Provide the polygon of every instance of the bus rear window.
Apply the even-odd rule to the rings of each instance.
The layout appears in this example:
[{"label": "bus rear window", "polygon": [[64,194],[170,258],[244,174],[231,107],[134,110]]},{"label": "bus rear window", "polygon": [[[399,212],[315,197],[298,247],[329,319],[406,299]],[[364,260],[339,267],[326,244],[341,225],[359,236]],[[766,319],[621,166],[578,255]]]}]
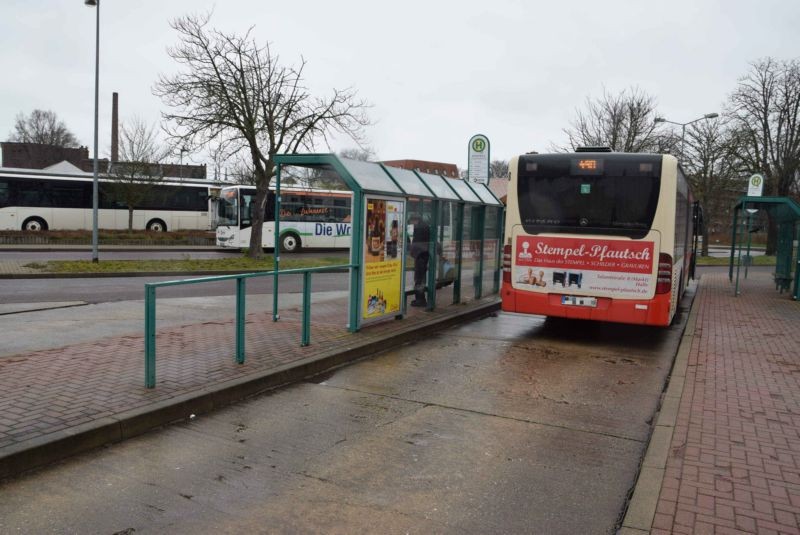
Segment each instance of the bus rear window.
[{"label": "bus rear window", "polygon": [[661,165],[661,156],[655,155],[581,155],[537,155],[520,158],[518,173],[518,197],[521,223],[528,234],[559,232],[582,234],[606,234],[641,239],[648,233],[654,219],[659,197]]}]

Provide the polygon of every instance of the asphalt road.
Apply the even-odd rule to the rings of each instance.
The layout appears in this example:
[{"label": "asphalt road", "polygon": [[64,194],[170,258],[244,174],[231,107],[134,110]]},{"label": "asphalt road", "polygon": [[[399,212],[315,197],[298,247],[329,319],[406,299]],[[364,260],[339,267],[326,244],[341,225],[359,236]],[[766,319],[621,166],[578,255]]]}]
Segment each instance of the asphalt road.
[{"label": "asphalt road", "polygon": [[[144,283],[194,277],[191,273],[184,276],[146,277],[101,277],[34,279],[0,279],[0,303],[28,303],[74,301],[84,301],[88,303],[97,303],[144,299]],[[223,258],[239,255],[239,252],[221,251],[167,251],[113,251],[101,252],[101,260],[140,259]],[[33,261],[91,259],[91,251],[18,251],[0,250],[0,260],[28,260]],[[232,282],[205,284],[201,286],[184,286],[159,290],[159,297],[203,297],[223,295],[231,295],[235,290]],[[346,274],[326,273],[314,275],[312,279],[313,291],[322,292],[348,289],[348,280]],[[248,280],[248,292],[255,294],[272,293],[272,278]],[[302,279],[298,276],[283,276],[280,283],[282,293],[297,293],[302,291]],[[343,263],[347,262],[347,251],[334,250],[293,253],[304,258],[342,256]]]},{"label": "asphalt road", "polygon": [[[237,257],[241,255],[241,251],[219,250],[158,250],[136,251],[131,250],[127,251],[99,251],[99,260],[132,260],[155,259],[209,259]],[[47,251],[43,250],[0,250],[0,261],[7,260],[37,261],[41,262],[51,260],[92,260],[92,251],[70,250]]]},{"label": "asphalt road", "polygon": [[82,456],[0,486],[0,532],[55,533],[607,533],[613,533],[635,478],[656,408],[683,326],[661,329],[583,322],[557,321],[501,314],[446,331],[306,382]]},{"label": "asphalt road", "polygon": [[[151,282],[191,278],[191,273],[184,276],[150,277],[111,277],[48,279],[0,279],[0,303],[25,303],[75,301],[84,301],[92,304],[117,301],[144,300],[144,283]],[[158,298],[228,296],[236,294],[235,281],[224,281],[204,284],[163,288],[158,290]],[[312,276],[312,292],[323,292],[348,289],[349,280],[347,273],[321,273]],[[248,294],[271,294],[273,285],[271,277],[249,279],[246,284]],[[302,277],[295,275],[280,277],[280,293],[302,293]]]},{"label": "asphalt road", "polygon": [[[157,259],[220,259],[237,257],[243,254],[238,250],[212,249],[194,250],[177,247],[173,249],[145,250],[127,250],[99,251],[99,260],[134,260]],[[83,250],[55,250],[33,249],[19,250],[4,248],[0,250],[0,261],[7,260],[37,261],[42,262],[50,260],[91,260],[92,256],[91,251]],[[350,250],[320,250],[315,251],[302,251],[298,253],[291,253],[292,256],[299,256],[305,258],[340,256],[346,259]],[[283,253],[285,258],[290,253]]]}]

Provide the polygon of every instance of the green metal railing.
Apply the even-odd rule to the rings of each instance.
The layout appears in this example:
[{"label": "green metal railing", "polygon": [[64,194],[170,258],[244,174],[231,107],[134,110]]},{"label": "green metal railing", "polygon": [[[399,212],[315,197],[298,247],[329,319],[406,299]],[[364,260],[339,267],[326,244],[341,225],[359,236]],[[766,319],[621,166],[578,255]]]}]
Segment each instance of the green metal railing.
[{"label": "green metal railing", "polygon": [[[234,280],[236,284],[235,358],[237,363],[241,364],[245,363],[245,346],[246,280],[250,278],[265,277],[275,277],[285,275],[302,275],[303,279],[301,346],[310,345],[311,303],[311,274],[320,272],[344,270],[353,271],[357,266],[350,264],[328,266],[230,275],[226,275],[150,283],[145,283],[145,388],[154,388],[156,381],[156,289],[163,287],[176,286]],[[277,300],[273,300],[273,318],[277,318]],[[277,294],[277,286],[275,286],[272,293]],[[351,309],[354,303],[350,303]]]}]

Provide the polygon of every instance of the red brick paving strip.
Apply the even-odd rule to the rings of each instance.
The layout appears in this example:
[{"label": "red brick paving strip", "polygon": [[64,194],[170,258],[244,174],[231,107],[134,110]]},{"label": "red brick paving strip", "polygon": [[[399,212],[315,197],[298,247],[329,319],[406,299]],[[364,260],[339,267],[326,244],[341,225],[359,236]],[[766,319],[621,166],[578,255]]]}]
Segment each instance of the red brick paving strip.
[{"label": "red brick paving strip", "polygon": [[133,409],[141,408],[218,383],[264,372],[314,355],[320,351],[345,350],[356,344],[379,340],[415,325],[423,325],[436,318],[453,313],[454,308],[466,305],[452,305],[452,287],[439,290],[437,312],[428,312],[410,307],[404,321],[389,320],[366,326],[358,333],[352,334],[345,329],[348,315],[346,299],[313,304],[311,326],[311,346],[301,347],[301,316],[299,307],[280,310],[281,320],[273,323],[270,310],[249,310],[246,319],[246,362],[242,366],[235,363],[234,322],[232,318],[211,318],[205,323],[157,329],[157,386],[153,390],[144,388],[144,352],[143,333],[112,337],[93,342],[21,354],[0,358],[0,456],[3,448]]},{"label": "red brick paving strip", "polygon": [[800,303],[776,291],[770,275],[757,272],[741,284],[742,294],[735,298],[726,274],[703,275],[697,300],[698,317],[686,373],[686,380],[651,533],[799,533],[800,488]]}]

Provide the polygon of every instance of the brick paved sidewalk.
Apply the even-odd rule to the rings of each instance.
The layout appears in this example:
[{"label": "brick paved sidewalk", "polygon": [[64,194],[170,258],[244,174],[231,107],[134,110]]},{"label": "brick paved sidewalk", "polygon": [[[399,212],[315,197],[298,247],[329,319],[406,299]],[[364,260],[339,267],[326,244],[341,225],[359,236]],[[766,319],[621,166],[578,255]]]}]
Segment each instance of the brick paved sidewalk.
[{"label": "brick paved sidewalk", "polygon": [[726,273],[703,274],[696,303],[697,320],[688,359],[686,378],[651,533],[799,533],[800,496],[800,304],[777,292],[768,273],[754,273],[741,284],[742,294],[735,298]]},{"label": "brick paved sidewalk", "polygon": [[[143,333],[105,338],[94,342],[9,356],[0,359],[0,475],[17,472],[12,465],[20,453],[72,435],[84,429],[105,424],[113,427],[125,414],[146,415],[149,410],[175,402],[187,409],[180,417],[208,409],[208,403],[195,409],[189,401],[193,395],[207,393],[211,389],[236,384],[326,356],[335,356],[400,335],[421,336],[429,326],[476,311],[485,311],[499,301],[496,295],[466,304],[442,306],[432,313],[409,307],[407,316],[401,321],[389,320],[365,326],[358,334],[346,331],[347,299],[312,304],[311,346],[301,347],[301,311],[299,307],[282,308],[280,321],[272,322],[271,311],[249,310],[246,319],[246,361],[242,366],[235,363],[234,318],[212,318],[204,323],[157,329],[157,387],[151,390],[144,387]],[[439,293],[442,304],[451,302],[453,293],[444,290]]]}]

